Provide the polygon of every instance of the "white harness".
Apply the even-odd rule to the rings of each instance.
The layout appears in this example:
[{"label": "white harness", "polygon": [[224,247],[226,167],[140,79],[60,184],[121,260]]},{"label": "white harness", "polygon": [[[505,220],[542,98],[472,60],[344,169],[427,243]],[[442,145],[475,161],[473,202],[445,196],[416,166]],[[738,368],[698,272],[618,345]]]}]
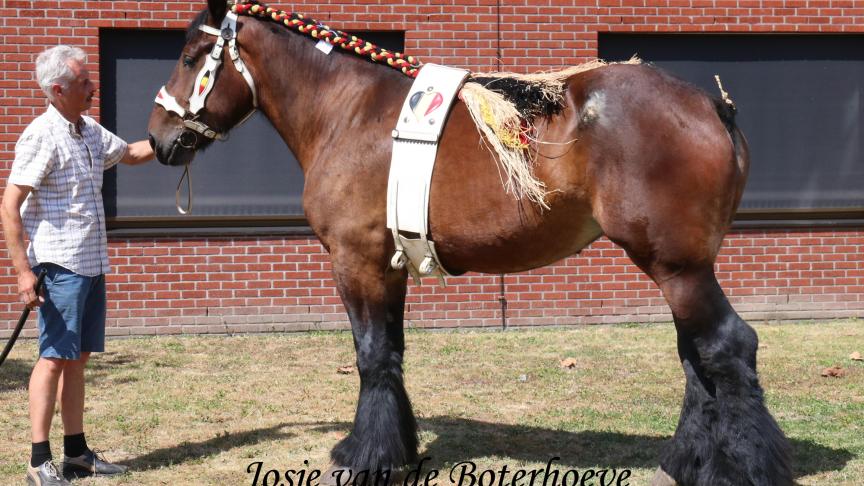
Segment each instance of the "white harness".
[{"label": "white harness", "polygon": [[[257,92],[253,78],[240,57],[236,43],[237,31],[237,15],[229,11],[224,17],[219,30],[206,25],[199,25],[199,30],[218,38],[204,65],[196,77],[189,100],[189,109],[184,109],[175,98],[169,93],[164,85],[160,89],[155,99],[155,103],[163,107],[166,111],[175,113],[182,119],[185,129],[174,142],[187,149],[194,149],[198,141],[198,134],[212,140],[227,140],[227,133],[219,133],[198,119],[198,113],[203,109],[205,102],[215,83],[217,73],[222,63],[222,54],[225,42],[228,41],[228,51],[236,70],[241,74],[251,91],[253,99],[253,107],[235,127],[243,124],[252,116],[258,107]],[[186,214],[192,210],[192,195],[191,174],[187,165],[177,187],[175,194],[176,207],[179,213]],[[180,206],[180,190],[184,177],[187,181],[187,204],[185,209]]]},{"label": "white harness", "polygon": [[257,92],[253,78],[240,57],[236,43],[237,33],[237,15],[232,12],[227,12],[219,30],[203,24],[198,27],[200,31],[219,37],[214,46],[204,65],[198,74],[189,99],[189,110],[183,108],[175,98],[162,85],[155,99],[155,103],[160,105],[168,111],[176,114],[182,118],[185,127],[191,131],[184,131],[176,142],[186,148],[194,148],[197,138],[196,133],[210,139],[221,140],[227,139],[227,134],[217,132],[198,119],[198,113],[203,109],[205,102],[215,83],[217,73],[222,63],[222,53],[226,40],[228,44],[228,51],[236,70],[241,74],[251,90],[253,101],[253,108],[236,126],[242,125],[255,111],[258,105]]},{"label": "white harness", "polygon": [[465,70],[425,63],[415,80],[403,105],[396,128],[393,132],[394,143],[388,183],[387,206],[387,225],[391,230],[394,239],[396,251],[391,260],[391,266],[395,269],[407,268],[417,284],[421,277],[434,276],[443,284],[445,275],[449,275],[440,262],[433,242],[428,239],[429,192],[439,139],[453,101],[469,72]]}]

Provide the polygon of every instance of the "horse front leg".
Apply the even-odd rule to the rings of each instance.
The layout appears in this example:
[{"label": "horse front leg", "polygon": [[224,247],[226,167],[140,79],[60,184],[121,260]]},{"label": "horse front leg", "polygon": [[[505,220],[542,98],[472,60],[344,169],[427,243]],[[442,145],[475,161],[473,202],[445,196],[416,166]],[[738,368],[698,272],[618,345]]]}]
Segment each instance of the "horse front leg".
[{"label": "horse front leg", "polygon": [[688,269],[667,280],[661,280],[661,287],[672,308],[678,339],[678,351],[686,377],[686,389],[679,423],[671,443],[661,456],[661,466],[652,484],[656,485],[709,486],[785,486],[793,484],[789,455],[790,447],[781,430],[764,405],[763,392],[758,380],[756,369],[757,336],[754,330],[740,318],[728,302],[714,276],[712,268],[698,270]]},{"label": "horse front leg", "polygon": [[360,391],[353,428],[349,436],[342,440],[330,453],[335,469],[351,469],[355,474],[367,470],[373,475],[378,471],[393,471],[417,460],[417,438],[416,423],[403,380],[402,364],[405,347],[403,325],[403,317],[406,292],[406,276],[404,272],[392,270],[384,263],[361,261],[355,257],[342,259],[334,255],[334,277],[351,323],[360,380]]}]

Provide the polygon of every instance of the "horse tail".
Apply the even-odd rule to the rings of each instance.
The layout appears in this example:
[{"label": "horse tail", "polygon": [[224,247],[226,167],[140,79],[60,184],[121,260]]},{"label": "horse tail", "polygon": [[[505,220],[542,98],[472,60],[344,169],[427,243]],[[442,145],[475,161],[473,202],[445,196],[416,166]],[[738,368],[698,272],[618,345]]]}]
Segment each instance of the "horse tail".
[{"label": "horse tail", "polygon": [[734,142],[736,129],[735,120],[735,116],[737,112],[737,108],[728,93],[723,88],[719,75],[715,75],[715,79],[721,94],[721,98],[714,98],[715,107],[720,118],[726,126]]},{"label": "horse tail", "polygon": [[729,94],[723,88],[719,76],[715,75],[715,79],[721,94],[721,98],[713,98],[716,112],[729,133],[732,143],[732,150],[733,154],[732,161],[737,167],[739,176],[739,183],[735,193],[734,206],[736,210],[740,202],[746,180],[749,170],[749,151],[746,140],[743,134],[735,121],[737,109]]}]

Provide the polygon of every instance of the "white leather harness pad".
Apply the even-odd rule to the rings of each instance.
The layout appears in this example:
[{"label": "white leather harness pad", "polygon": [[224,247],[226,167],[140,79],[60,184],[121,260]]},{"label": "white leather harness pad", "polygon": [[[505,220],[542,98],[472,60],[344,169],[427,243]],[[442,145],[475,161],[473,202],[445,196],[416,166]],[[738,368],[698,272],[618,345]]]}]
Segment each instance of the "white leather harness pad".
[{"label": "white leather harness pad", "polygon": [[[434,248],[434,243],[427,238],[430,188],[439,139],[454,99],[469,72],[465,70],[425,63],[415,80],[403,106],[393,135],[394,141],[388,184],[387,205],[387,225],[392,231],[396,248],[391,264],[396,269],[406,266],[417,282],[421,276],[436,276],[443,284],[443,276],[448,274],[441,265]],[[400,232],[414,233],[406,236]]]}]

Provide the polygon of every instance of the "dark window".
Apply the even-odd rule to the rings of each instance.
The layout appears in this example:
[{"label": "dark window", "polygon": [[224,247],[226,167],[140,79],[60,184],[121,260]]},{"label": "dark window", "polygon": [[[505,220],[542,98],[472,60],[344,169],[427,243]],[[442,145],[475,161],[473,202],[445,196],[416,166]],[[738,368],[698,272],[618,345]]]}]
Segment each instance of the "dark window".
[{"label": "dark window", "polygon": [[864,124],[862,108],[864,89],[864,35],[721,35],[699,34],[650,35],[601,34],[599,38],[599,57],[609,60],[623,60],[635,55],[701,87],[713,96],[720,95],[713,74],[718,74],[738,109],[737,121],[747,137],[751,152],[750,175],[739,213],[739,219],[864,218]]},{"label": "dark window", "polygon": [[[156,162],[136,167],[124,166],[107,171],[103,191],[109,230],[155,228],[193,228],[306,227],[302,206],[303,174],[294,157],[266,118],[257,112],[246,124],[232,131],[229,141],[215,143],[206,151],[197,155],[192,165],[193,210],[191,215],[180,216],[175,209],[175,190],[182,174],[182,168],[165,166]],[[169,78],[185,42],[184,31],[169,31],[102,29],[100,33],[100,76],[101,114],[103,125],[129,142],[147,138],[146,128],[156,92]],[[389,49],[402,51],[405,35],[400,32],[363,32],[356,35]],[[186,191],[183,182],[184,205]]]}]

